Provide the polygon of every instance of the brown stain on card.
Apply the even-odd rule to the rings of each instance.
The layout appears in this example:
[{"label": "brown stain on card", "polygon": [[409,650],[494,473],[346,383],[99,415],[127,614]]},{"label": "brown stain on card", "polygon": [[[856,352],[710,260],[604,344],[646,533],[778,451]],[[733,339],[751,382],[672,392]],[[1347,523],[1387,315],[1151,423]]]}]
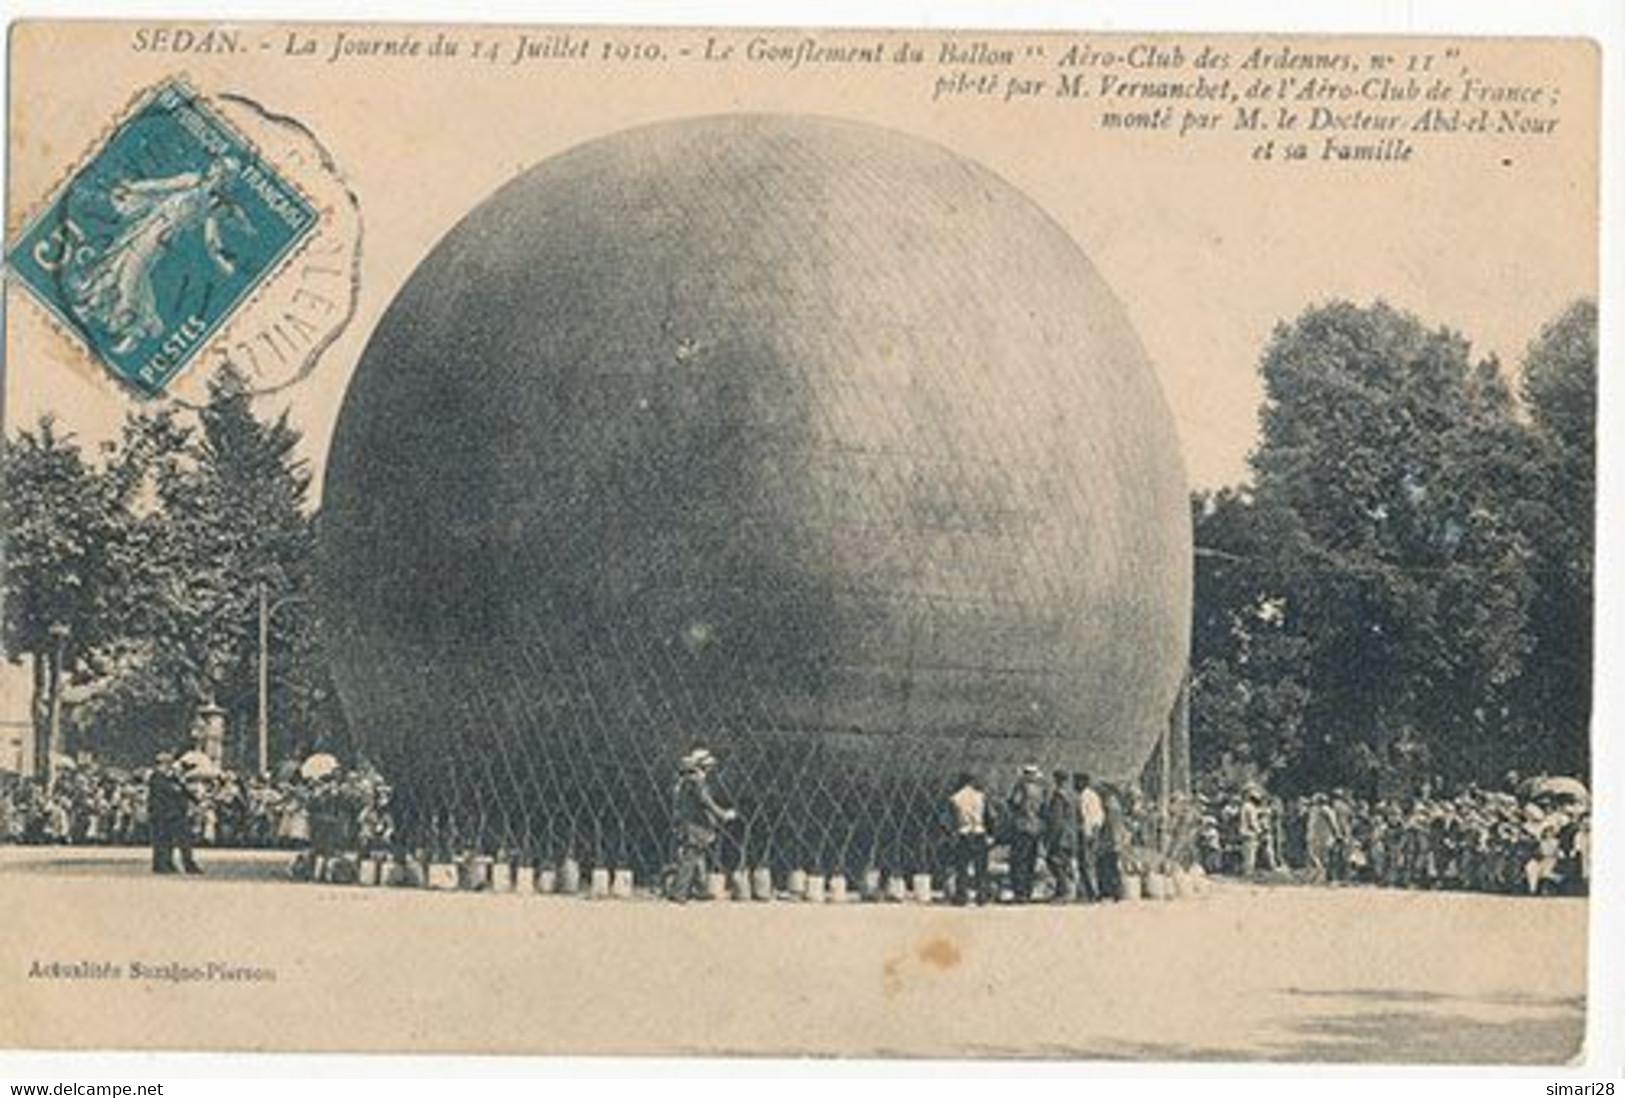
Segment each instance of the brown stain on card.
[{"label": "brown stain on card", "polygon": [[941,970],[947,970],[959,964],[963,955],[957,944],[951,939],[944,937],[934,937],[926,941],[918,948],[917,956],[920,961]]},{"label": "brown stain on card", "polygon": [[893,998],[902,990],[903,982],[901,967],[906,958],[902,957],[887,958],[883,965],[883,991],[886,998]]},{"label": "brown stain on card", "polygon": [[910,969],[921,970],[910,962],[943,973],[959,965],[964,957],[962,949],[952,937],[934,936],[921,941],[911,953],[906,952],[888,957],[882,965],[882,988],[886,999],[893,999],[907,987]]}]

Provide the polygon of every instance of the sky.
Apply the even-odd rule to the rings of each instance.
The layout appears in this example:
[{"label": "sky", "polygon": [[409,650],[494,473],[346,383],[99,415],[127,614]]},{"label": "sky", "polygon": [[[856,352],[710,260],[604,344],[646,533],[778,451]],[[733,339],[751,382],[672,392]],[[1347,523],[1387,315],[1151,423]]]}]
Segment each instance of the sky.
[{"label": "sky", "polygon": [[[758,66],[593,69],[590,65],[426,68],[379,58],[331,66],[290,60],[274,47],[229,57],[135,52],[130,27],[25,27],[14,36],[7,235],[11,240],[63,174],[93,146],[132,93],[183,67],[204,92],[239,91],[304,122],[326,147],[359,200],[365,225],[358,314],[306,380],[263,402],[263,411],[290,410],[318,479],[345,384],[377,320],[417,263],[464,213],[518,172],[583,140],[641,122],[728,110],[812,112],[862,118],[937,141],[989,167],[1024,191],[1072,235],[1112,286],[1149,352],[1173,411],[1193,488],[1241,480],[1257,428],[1259,354],[1275,325],[1327,300],[1386,301],[1469,336],[1477,352],[1514,365],[1540,329],[1576,297],[1594,295],[1597,280],[1596,53],[1584,43],[1469,42],[1464,53],[1475,73],[1560,89],[1558,131],[1544,138],[1434,140],[1404,164],[1259,162],[1251,135],[1174,136],[1103,131],[1093,106],[1050,96],[1019,105],[988,99],[931,100],[932,78],[907,69],[829,73]],[[89,440],[114,430],[132,400],[55,330],[14,282],[7,288],[7,430],[50,412]],[[1149,38],[1076,34],[1042,39],[1044,48],[1126,49]],[[1194,51],[1205,43],[1239,54],[1280,40],[1179,36],[1160,41]],[[1367,41],[1358,50],[1441,51],[1442,43]],[[194,368],[178,391],[197,393],[203,372]],[[79,78],[87,66],[102,75],[91,85]]]}]

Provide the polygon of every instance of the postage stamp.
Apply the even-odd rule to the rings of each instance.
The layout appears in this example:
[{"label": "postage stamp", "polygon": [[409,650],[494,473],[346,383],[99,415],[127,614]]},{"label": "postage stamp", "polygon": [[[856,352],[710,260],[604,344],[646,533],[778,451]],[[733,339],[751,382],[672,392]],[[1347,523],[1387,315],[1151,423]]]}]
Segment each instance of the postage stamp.
[{"label": "postage stamp", "polygon": [[11,248],[8,261],[23,285],[113,373],[145,396],[157,396],[207,345],[210,339],[317,227],[321,215],[314,202],[261,154],[260,150],[184,81],[172,78],[157,85],[57,192]]}]

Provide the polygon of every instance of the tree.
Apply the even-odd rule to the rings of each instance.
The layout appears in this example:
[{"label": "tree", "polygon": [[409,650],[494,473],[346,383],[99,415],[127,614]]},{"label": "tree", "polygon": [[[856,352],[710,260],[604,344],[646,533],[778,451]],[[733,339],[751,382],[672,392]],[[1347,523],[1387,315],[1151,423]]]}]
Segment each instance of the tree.
[{"label": "tree", "polygon": [[93,678],[122,638],[122,562],[127,559],[122,484],[87,463],[75,438],[61,433],[48,416],[32,431],[23,431],[3,448],[4,493],[0,493],[0,530],[4,530],[4,648],[9,659],[31,658],[33,675],[31,706],[38,766],[45,767],[51,750],[63,747],[49,742],[52,709],[59,705],[64,679]]},{"label": "tree", "polygon": [[319,721],[332,718],[324,704],[329,695],[312,608],[314,537],[308,506],[310,475],[297,450],[299,435],[284,415],[266,423],[255,417],[246,378],[228,363],[210,381],[208,402],[198,411],[196,428],[185,433],[184,456],[156,468],[156,490],[161,505],[144,528],[152,564],[145,584],[152,592],[146,625],[154,641],[153,668],[193,702],[224,707],[243,763],[254,760],[253,733],[258,715],[259,634],[262,588],[270,642],[266,657],[274,668],[270,705],[284,734],[280,747],[291,752],[299,741],[308,747]]},{"label": "tree", "polygon": [[1213,493],[1197,492],[1192,501],[1196,548],[1196,592],[1193,628],[1191,697],[1194,765],[1201,771],[1247,772],[1260,779],[1292,770],[1303,751],[1305,691],[1305,640],[1287,631],[1279,600],[1281,587],[1267,545],[1277,522],[1261,511],[1249,491],[1229,488]]},{"label": "tree", "polygon": [[1597,358],[1595,305],[1582,300],[1547,326],[1525,354],[1516,393],[1495,359],[1474,361],[1465,338],[1379,303],[1365,309],[1341,302],[1310,309],[1275,331],[1260,360],[1266,395],[1250,484],[1194,497],[1197,563],[1192,705],[1193,754],[1207,769],[1246,770],[1312,789],[1339,782],[1412,789],[1430,774],[1465,780],[1497,780],[1507,769],[1588,773],[1594,583],[1595,421]]},{"label": "tree", "polygon": [[1523,361],[1521,394],[1527,406],[1541,474],[1539,490],[1530,496],[1519,518],[1533,549],[1537,590],[1531,613],[1534,649],[1519,686],[1520,714],[1530,734],[1528,769],[1544,766],[1572,773],[1588,773],[1594,602],[1595,430],[1598,359],[1596,305],[1579,300],[1545,328],[1529,348]]},{"label": "tree", "polygon": [[78,698],[68,717],[77,742],[101,754],[129,761],[149,759],[155,750],[173,750],[194,719],[198,702],[184,675],[165,659],[171,646],[164,645],[167,605],[197,562],[180,557],[170,536],[164,486],[188,474],[195,465],[191,429],[175,411],[132,411],[126,418],[119,441],[105,445],[104,479],[113,486],[123,535],[119,543],[114,621],[119,639],[102,662],[102,674]]},{"label": "tree", "polygon": [[211,379],[207,404],[195,411],[132,411],[119,438],[102,445],[95,463],[49,419],[4,446],[0,518],[4,523],[4,644],[9,658],[34,660],[36,736],[43,742],[50,704],[65,676],[81,687],[63,721],[82,745],[128,761],[177,744],[204,703],[224,706],[242,764],[255,761],[259,699],[261,590],[264,594],[274,756],[294,754],[345,733],[310,599],[314,584],[314,536],[309,504],[310,475],[298,452],[300,437],[284,415],[268,422],[257,418],[244,376],[228,364]]},{"label": "tree", "polygon": [[[1266,392],[1249,511],[1264,522],[1253,545],[1255,592],[1246,637],[1274,635],[1286,658],[1275,662],[1300,690],[1302,733],[1292,767],[1295,780],[1312,786],[1375,781],[1389,761],[1423,749],[1437,768],[1457,778],[1489,778],[1504,762],[1512,718],[1511,691],[1531,646],[1527,625],[1533,589],[1527,540],[1509,512],[1539,484],[1533,448],[1518,422],[1513,398],[1494,360],[1474,363],[1466,339],[1381,303],[1365,308],[1342,302],[1311,309],[1274,333],[1260,361]],[[1269,631],[1259,634],[1256,618],[1267,608]]]}]

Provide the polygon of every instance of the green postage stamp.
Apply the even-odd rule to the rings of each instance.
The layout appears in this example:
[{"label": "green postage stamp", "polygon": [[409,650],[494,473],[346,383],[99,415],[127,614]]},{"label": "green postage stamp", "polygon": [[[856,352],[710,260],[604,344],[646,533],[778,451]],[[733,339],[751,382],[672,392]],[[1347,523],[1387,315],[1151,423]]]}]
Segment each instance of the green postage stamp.
[{"label": "green postage stamp", "polygon": [[321,216],[312,201],[186,83],[173,78],[156,86],[81,167],[74,171],[12,247],[8,260],[23,284],[106,368],[145,396],[157,395],[207,345],[208,341],[315,230]]}]

